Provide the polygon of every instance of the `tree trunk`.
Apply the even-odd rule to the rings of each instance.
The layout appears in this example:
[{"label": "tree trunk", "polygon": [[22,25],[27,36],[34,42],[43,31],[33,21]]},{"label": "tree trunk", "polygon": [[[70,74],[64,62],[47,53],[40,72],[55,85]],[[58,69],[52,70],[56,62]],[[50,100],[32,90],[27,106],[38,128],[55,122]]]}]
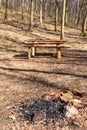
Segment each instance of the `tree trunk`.
[{"label": "tree trunk", "polygon": [[86,33],[86,29],[87,17],[87,11],[83,19],[82,26],[82,34],[85,35]]},{"label": "tree trunk", "polygon": [[22,20],[24,20],[24,0],[20,1],[22,2],[21,5],[22,3],[21,7],[22,5]]},{"label": "tree trunk", "polygon": [[60,39],[64,39],[64,25],[65,19],[64,21],[65,17],[65,13],[66,5],[66,0],[63,0],[63,6],[62,17],[61,30],[61,34]]},{"label": "tree trunk", "polygon": [[40,0],[40,24],[42,25],[43,24],[42,17],[42,0]]},{"label": "tree trunk", "polygon": [[57,31],[58,18],[58,9],[57,0],[55,0],[55,31]]},{"label": "tree trunk", "polygon": [[15,4],[14,0],[12,1],[12,5],[11,12],[15,11],[14,10],[14,5],[15,7],[14,2]]},{"label": "tree trunk", "polygon": [[35,10],[37,16],[38,10],[37,0],[35,0]]},{"label": "tree trunk", "polygon": [[67,0],[66,0],[66,4],[65,11],[65,25],[67,25],[68,19],[68,4]]},{"label": "tree trunk", "polygon": [[44,23],[46,20],[47,12],[46,14],[47,8],[47,4],[46,0],[44,0]]},{"label": "tree trunk", "polygon": [[18,2],[20,1],[16,0],[16,10],[17,12],[19,8],[18,4],[19,6]]},{"label": "tree trunk", "polygon": [[75,25],[79,26],[78,25],[79,21],[79,1],[77,1],[76,8],[76,12],[75,21]]},{"label": "tree trunk", "polygon": [[8,17],[7,15],[9,14],[7,14],[8,10],[8,0],[6,0],[5,7],[5,12],[4,21],[6,21]]},{"label": "tree trunk", "polygon": [[68,18],[67,14],[68,15],[66,10],[65,17],[65,25],[67,25]]},{"label": "tree trunk", "polygon": [[0,0],[0,10],[2,7],[2,0]]},{"label": "tree trunk", "polygon": [[33,31],[33,12],[34,2],[35,1],[31,0],[31,4],[30,11],[30,25],[29,30],[32,31]]}]

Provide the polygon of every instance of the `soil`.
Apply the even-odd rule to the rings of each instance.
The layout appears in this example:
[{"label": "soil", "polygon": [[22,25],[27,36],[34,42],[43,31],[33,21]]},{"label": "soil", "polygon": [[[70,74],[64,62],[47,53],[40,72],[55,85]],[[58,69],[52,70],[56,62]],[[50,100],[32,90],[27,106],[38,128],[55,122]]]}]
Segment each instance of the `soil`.
[{"label": "soil", "polygon": [[[87,96],[87,37],[84,37],[80,35],[80,31],[81,30],[67,27],[65,27],[65,39],[69,42],[65,43],[71,46],[70,48],[62,49],[62,58],[60,59],[55,58],[53,54],[55,53],[55,49],[47,50],[49,49],[37,49],[37,56],[33,58],[28,61],[27,48],[22,47],[22,43],[28,39],[33,38],[41,38],[60,39],[60,27],[58,27],[58,32],[54,32],[54,26],[50,24],[46,24],[42,27],[38,24],[34,26],[34,32],[30,32],[26,29],[28,29],[28,22],[26,21],[21,22],[23,21],[17,22],[20,20],[14,20],[14,16],[12,20],[8,19],[10,20],[6,23],[8,24],[3,24],[3,17],[1,11],[0,14],[0,130],[8,130],[12,129],[17,130],[50,130],[62,130],[75,129],[73,128],[69,128],[67,124],[65,119],[64,118],[65,128],[61,123],[60,125],[52,122],[50,125],[46,126],[40,123],[38,124],[29,124],[28,121],[23,119],[23,121],[18,120],[18,116],[21,114],[15,109],[19,110],[18,109],[20,102],[31,99],[35,99],[39,98],[44,94],[54,90],[77,90],[80,92],[85,93],[85,96],[80,99],[86,103],[87,101],[86,94]],[[80,122],[78,130],[81,129],[87,130],[87,108],[85,108],[79,111],[81,111],[80,121],[77,120],[77,122]]]}]

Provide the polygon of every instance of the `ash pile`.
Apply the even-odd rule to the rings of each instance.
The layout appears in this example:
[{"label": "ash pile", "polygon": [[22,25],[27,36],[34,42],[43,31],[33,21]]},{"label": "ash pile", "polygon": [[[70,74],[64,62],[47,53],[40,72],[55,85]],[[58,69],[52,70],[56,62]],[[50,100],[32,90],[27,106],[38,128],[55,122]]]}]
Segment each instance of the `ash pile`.
[{"label": "ash pile", "polygon": [[[75,120],[80,118],[80,111],[78,110],[84,109],[87,105],[87,104],[83,102],[80,100],[83,96],[83,94],[75,91],[74,92],[68,91],[62,91],[58,90],[56,91],[52,91],[54,92],[47,93],[41,96],[40,98],[36,99],[28,99],[20,103],[19,109],[21,112],[23,118],[29,121],[29,123],[35,123],[42,122],[46,125],[47,125],[51,122],[56,122],[62,125],[64,125],[65,122],[65,125],[70,125],[79,126],[79,124],[77,123],[75,124],[74,122]],[[77,98],[74,97],[76,96]]]}]

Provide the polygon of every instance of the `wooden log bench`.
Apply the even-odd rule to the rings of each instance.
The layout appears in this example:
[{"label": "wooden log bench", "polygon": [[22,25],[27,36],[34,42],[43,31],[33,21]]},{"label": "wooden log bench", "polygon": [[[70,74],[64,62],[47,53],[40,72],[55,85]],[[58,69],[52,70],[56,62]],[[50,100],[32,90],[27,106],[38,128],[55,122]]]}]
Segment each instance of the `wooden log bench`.
[{"label": "wooden log bench", "polygon": [[61,45],[53,44],[47,44],[47,41],[46,44],[29,44],[24,46],[24,47],[28,47],[28,59],[31,59],[32,55],[34,57],[36,52],[36,48],[55,48],[56,50],[56,55],[59,60],[61,57],[61,49],[64,48],[70,48],[70,46],[63,45],[59,44]]},{"label": "wooden log bench", "polygon": [[56,54],[58,59],[62,58],[61,57],[61,49],[64,48],[69,48],[71,47],[63,44],[67,41],[59,40],[60,41],[54,40],[47,40],[49,39],[43,40],[30,40],[32,39],[28,40],[26,44],[23,46],[28,48],[28,59],[31,59],[32,55],[34,57],[36,52],[36,48],[55,48],[56,50]]}]

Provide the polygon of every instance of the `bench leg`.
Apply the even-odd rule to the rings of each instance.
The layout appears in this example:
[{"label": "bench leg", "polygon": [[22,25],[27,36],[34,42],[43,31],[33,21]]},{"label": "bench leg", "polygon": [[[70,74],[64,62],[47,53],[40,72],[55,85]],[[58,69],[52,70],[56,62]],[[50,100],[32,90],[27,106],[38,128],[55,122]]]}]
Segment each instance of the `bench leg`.
[{"label": "bench leg", "polygon": [[35,49],[37,48],[33,47],[32,48],[32,56],[35,56]]},{"label": "bench leg", "polygon": [[29,47],[28,50],[28,59],[32,58],[31,57],[31,47]]},{"label": "bench leg", "polygon": [[61,57],[61,48],[59,46],[57,49],[57,58],[60,59]]}]

